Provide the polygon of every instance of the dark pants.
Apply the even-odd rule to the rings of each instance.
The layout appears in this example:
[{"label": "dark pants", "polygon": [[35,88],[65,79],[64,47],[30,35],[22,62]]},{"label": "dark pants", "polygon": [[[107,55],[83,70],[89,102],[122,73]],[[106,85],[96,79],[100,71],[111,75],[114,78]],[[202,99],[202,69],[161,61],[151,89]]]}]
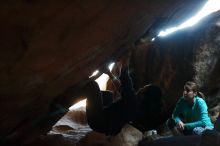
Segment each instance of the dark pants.
[{"label": "dark pants", "polygon": [[[173,130],[176,126],[175,120],[171,118],[167,120],[167,125],[170,130]],[[179,131],[184,135],[192,135],[193,133],[192,132],[194,131],[185,129],[183,131]]]},{"label": "dark pants", "polygon": [[[184,129],[183,131],[179,131],[184,135],[202,135],[204,131],[208,130],[212,130],[214,128],[206,127],[196,127],[191,130]],[[173,119],[168,119],[167,124],[167,125],[170,130],[174,129],[174,128],[176,125],[175,120]]]},{"label": "dark pants", "polygon": [[106,133],[106,125],[108,117],[109,116],[105,114],[104,109],[105,107],[113,102],[113,93],[110,91],[100,91],[98,84],[94,81],[90,81],[86,86],[85,89],[86,95],[85,95],[87,99],[86,104],[86,110],[87,120],[90,127],[97,132]]}]

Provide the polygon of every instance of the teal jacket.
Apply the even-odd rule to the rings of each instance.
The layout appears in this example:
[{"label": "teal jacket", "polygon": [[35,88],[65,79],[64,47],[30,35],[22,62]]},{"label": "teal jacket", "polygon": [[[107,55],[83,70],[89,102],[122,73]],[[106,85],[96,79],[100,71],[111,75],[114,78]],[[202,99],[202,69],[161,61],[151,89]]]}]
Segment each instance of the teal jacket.
[{"label": "teal jacket", "polygon": [[201,98],[197,96],[194,99],[194,103],[191,107],[185,100],[184,97],[181,97],[177,103],[172,115],[172,117],[175,121],[176,123],[180,121],[184,122],[185,124],[185,128],[189,130],[191,130],[195,128],[196,127],[207,127],[212,128],[214,127],[209,116],[208,115],[208,108],[206,102]]}]

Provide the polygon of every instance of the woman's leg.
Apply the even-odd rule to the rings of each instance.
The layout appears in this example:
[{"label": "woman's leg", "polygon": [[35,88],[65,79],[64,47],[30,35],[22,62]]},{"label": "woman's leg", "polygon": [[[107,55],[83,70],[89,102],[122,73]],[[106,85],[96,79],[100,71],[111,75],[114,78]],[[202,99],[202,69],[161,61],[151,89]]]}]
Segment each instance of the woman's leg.
[{"label": "woman's leg", "polygon": [[194,135],[202,135],[205,130],[213,130],[213,128],[207,127],[203,128],[205,127],[195,127],[192,132]]},{"label": "woman's leg", "polygon": [[87,119],[88,123],[92,129],[96,130],[96,129],[99,125],[101,121],[100,117],[102,117],[103,107],[101,92],[98,85],[95,81],[90,81],[84,88],[85,95],[87,99],[86,104],[86,111]]},{"label": "woman's leg", "polygon": [[111,117],[106,110],[104,111],[103,99],[104,99],[106,103],[104,104],[111,104],[108,102],[111,102],[113,97],[112,98],[112,93],[107,91],[100,91],[98,84],[94,81],[90,81],[85,88],[86,95],[87,99],[86,111],[87,119],[89,126],[95,131],[107,134],[109,130],[108,121],[109,123],[109,117]]},{"label": "woman's leg", "polygon": [[167,120],[166,124],[167,126],[174,136],[178,136],[183,134],[183,133],[179,131],[176,127],[176,124],[174,119],[171,118]]},{"label": "woman's leg", "polygon": [[192,133],[195,135],[202,135],[202,134],[205,130],[205,128],[201,127],[196,127],[194,128]]},{"label": "woman's leg", "polygon": [[193,130],[190,130],[184,129],[182,132],[183,135],[193,135]]},{"label": "woman's leg", "polygon": [[176,126],[174,119],[170,118],[171,119],[168,119],[166,123],[167,127],[171,130],[174,129],[175,125]]},{"label": "woman's leg", "polygon": [[102,98],[103,102],[103,105],[106,106],[111,105],[109,104],[113,103],[113,93],[110,91],[101,91]]}]

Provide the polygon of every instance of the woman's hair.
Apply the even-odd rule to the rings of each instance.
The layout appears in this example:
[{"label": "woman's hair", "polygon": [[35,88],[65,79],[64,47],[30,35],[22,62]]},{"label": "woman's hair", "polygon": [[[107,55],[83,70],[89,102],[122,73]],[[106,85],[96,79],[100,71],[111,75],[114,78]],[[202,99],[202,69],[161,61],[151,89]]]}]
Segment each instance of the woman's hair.
[{"label": "woman's hair", "polygon": [[185,88],[190,89],[194,92],[196,92],[198,96],[204,99],[205,99],[205,97],[203,93],[201,91],[200,93],[198,87],[196,83],[192,81],[187,81],[184,86]]}]

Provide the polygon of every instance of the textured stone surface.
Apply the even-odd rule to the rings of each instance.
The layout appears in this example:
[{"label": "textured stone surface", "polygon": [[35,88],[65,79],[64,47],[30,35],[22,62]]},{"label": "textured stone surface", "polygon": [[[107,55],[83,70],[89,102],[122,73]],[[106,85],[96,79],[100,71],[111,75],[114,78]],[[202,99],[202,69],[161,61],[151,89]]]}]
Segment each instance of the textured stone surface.
[{"label": "textured stone surface", "polygon": [[197,82],[199,86],[201,91],[206,95],[206,100],[209,106],[211,114],[216,115],[220,111],[219,106],[219,95],[220,91],[219,80],[220,80],[219,73],[219,66],[220,62],[219,57],[219,44],[220,46],[219,38],[220,28],[218,24],[219,20],[219,14],[210,17],[203,21],[199,24],[191,28],[180,31],[163,38],[157,38],[154,43],[146,43],[138,45],[133,55],[132,60],[133,74],[135,82],[136,88],[138,88],[144,84],[148,83],[152,83],[157,85],[161,88],[163,92],[163,96],[167,106],[170,113],[179,97],[182,96],[183,87],[186,81],[193,80]]},{"label": "textured stone surface", "polygon": [[[71,104],[72,93],[68,90],[68,96],[64,97],[59,95],[64,95],[65,91],[80,82],[84,82],[91,73],[110,59],[116,59],[141,37],[145,33],[162,13],[167,20],[176,11],[172,11],[177,5],[179,10],[183,10],[175,17],[183,18],[190,14],[189,8],[198,8],[204,0],[170,0],[166,1],[162,0],[148,0],[130,1],[122,0],[118,1],[104,0],[86,1],[74,0],[37,0],[9,0],[0,2],[0,43],[1,47],[0,60],[0,104],[1,108],[0,129],[0,135],[3,141],[8,140],[13,143],[27,143],[32,139],[50,130],[51,126],[61,117],[66,113],[67,109]],[[187,12],[186,16],[183,12]]]},{"label": "textured stone surface", "polygon": [[205,131],[205,132],[202,136],[201,142],[199,146],[208,146],[210,145],[215,146],[219,146],[220,144],[220,133],[216,131],[209,130]]}]

